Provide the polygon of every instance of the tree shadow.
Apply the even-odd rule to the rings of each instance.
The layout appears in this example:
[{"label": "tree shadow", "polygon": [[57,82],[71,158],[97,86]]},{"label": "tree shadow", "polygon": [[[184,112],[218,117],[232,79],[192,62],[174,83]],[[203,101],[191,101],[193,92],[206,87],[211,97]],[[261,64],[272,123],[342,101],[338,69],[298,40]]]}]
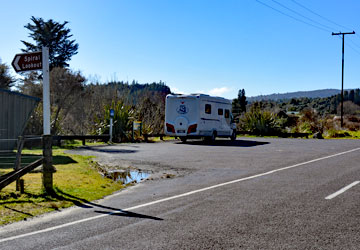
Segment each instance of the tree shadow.
[{"label": "tree shadow", "polygon": [[0,202],[1,207],[3,204],[5,208],[6,207],[5,204],[20,204],[31,203],[35,203],[31,201],[20,201],[14,200],[12,201],[8,201]]},{"label": "tree shadow", "polygon": [[116,149],[102,148],[99,146],[92,147],[88,146],[85,146],[80,148],[80,149],[84,149],[92,151],[108,153],[135,153],[139,150],[127,149]]},{"label": "tree shadow", "polygon": [[56,155],[58,156],[53,156],[53,165],[63,165],[77,163],[77,161],[76,161],[72,158],[68,156]]},{"label": "tree shadow", "polygon": [[[31,217],[35,216],[33,214],[16,209],[5,205],[9,204],[7,205],[16,204],[26,204],[30,203],[35,204],[39,206],[43,206],[36,202],[35,202],[31,200],[10,200],[12,201],[8,201],[0,202],[0,206],[2,206],[5,208],[17,213],[22,214]],[[25,192],[26,195],[31,198],[38,198],[40,197],[45,199],[45,201],[56,201],[56,200],[50,197],[44,197],[44,195],[38,195],[32,194]],[[0,197],[3,199],[7,199],[12,198],[14,199],[18,198],[18,195],[14,193],[12,193],[7,196],[9,197]]]},{"label": "tree shadow", "polygon": [[[11,156],[7,157],[3,156],[0,159],[0,169],[13,169],[14,167],[16,156],[14,155],[15,156]],[[57,156],[53,156],[53,165],[63,165],[77,163],[74,159],[68,156],[58,155]],[[27,166],[28,165],[34,162],[42,157],[42,155],[22,154],[21,159],[21,167]],[[4,174],[7,172],[1,171],[0,170],[0,175]]]},{"label": "tree shadow", "polygon": [[237,140],[233,141],[229,140],[216,140],[212,142],[210,142],[202,140],[190,140],[192,141],[182,142],[177,142],[177,144],[191,145],[206,146],[219,146],[226,147],[224,146],[233,147],[253,147],[263,145],[270,144],[270,142],[257,141],[247,140]]},{"label": "tree shadow", "polygon": [[[137,218],[157,220],[161,221],[164,219],[156,217],[137,213],[136,213],[113,207],[105,206],[91,202],[85,199],[80,198],[66,193],[59,189],[55,187],[56,188],[52,192],[41,194],[37,194],[25,193],[28,197],[37,199],[38,198],[43,198],[46,202],[55,201],[53,202],[60,201],[67,201],[73,203],[73,205],[83,208],[100,208],[108,210],[113,210],[111,211],[105,211],[95,210],[94,213],[107,214],[113,216],[119,216]],[[32,201],[23,201],[13,200],[11,201],[0,202],[0,205],[2,205],[6,208],[18,213],[24,214],[32,217],[34,215],[19,210],[8,207],[6,204],[36,203]]]},{"label": "tree shadow", "polygon": [[13,211],[17,213],[20,213],[28,216],[33,217],[33,215],[29,213],[25,212],[12,208],[8,207],[9,206],[4,206],[5,208]]}]

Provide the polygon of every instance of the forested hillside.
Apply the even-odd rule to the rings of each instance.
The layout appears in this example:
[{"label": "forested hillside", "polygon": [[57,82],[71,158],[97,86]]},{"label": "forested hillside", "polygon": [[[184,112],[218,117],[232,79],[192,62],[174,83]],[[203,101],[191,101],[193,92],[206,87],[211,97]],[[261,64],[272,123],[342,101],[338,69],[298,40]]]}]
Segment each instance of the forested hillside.
[{"label": "forested hillside", "polygon": [[261,95],[252,97],[248,97],[249,102],[260,101],[271,100],[276,101],[284,99],[301,98],[323,98],[332,96],[336,95],[340,93],[340,90],[336,89],[321,89],[323,90],[303,91],[292,92],[286,93],[282,93],[266,95]]},{"label": "forested hillside", "polygon": [[[308,108],[315,110],[321,115],[332,114],[337,114],[338,110],[341,100],[341,94],[337,94],[329,97],[319,98],[306,98],[308,97],[286,99],[272,100],[265,100],[261,101],[264,107],[268,109],[272,109],[277,108],[278,110],[289,111],[295,111],[300,112],[305,109]],[[344,100],[347,113],[351,114],[353,113],[351,103],[353,104],[360,105],[360,89],[356,89],[347,91],[349,90],[344,91]]]},{"label": "forested hillside", "polygon": [[122,98],[128,105],[134,105],[138,104],[142,100],[144,96],[155,95],[160,95],[164,97],[171,92],[169,87],[167,86],[161,80],[159,83],[155,83],[148,84],[150,83],[141,84],[134,80],[130,85],[128,82],[124,82],[120,81],[121,82],[110,82],[104,85],[105,88],[116,89],[118,96]]}]

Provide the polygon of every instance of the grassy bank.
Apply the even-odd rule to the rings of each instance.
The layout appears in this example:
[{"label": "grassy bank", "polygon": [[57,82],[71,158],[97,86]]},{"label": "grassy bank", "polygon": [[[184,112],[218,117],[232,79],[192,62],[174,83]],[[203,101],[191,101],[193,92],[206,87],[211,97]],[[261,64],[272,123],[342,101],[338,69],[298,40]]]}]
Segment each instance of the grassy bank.
[{"label": "grassy bank", "polygon": [[[116,191],[124,187],[121,183],[115,182],[107,178],[103,178],[97,171],[92,160],[94,157],[65,154],[65,149],[54,148],[53,153],[53,161],[56,171],[53,176],[55,195],[51,196],[44,193],[42,187],[42,175],[40,170],[36,170],[24,176],[25,186],[25,193],[21,194],[15,191],[15,182],[0,191],[0,225],[2,225],[22,220],[48,212],[54,211],[75,205],[80,205],[93,200],[99,199]],[[24,154],[38,155],[42,154],[42,150],[24,150]],[[1,168],[2,173],[10,172],[13,166],[11,166]]]}]

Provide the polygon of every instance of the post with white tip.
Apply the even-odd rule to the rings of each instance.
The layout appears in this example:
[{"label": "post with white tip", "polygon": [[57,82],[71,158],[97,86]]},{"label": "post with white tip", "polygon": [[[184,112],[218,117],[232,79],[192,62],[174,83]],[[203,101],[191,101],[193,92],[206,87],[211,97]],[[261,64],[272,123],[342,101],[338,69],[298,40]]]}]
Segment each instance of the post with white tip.
[{"label": "post with white tip", "polygon": [[43,173],[42,177],[43,181],[43,187],[47,193],[53,193],[53,172],[55,172],[52,163],[52,139],[50,127],[50,92],[49,69],[49,49],[46,47],[42,47],[42,61],[43,83],[43,159]]},{"label": "post with white tip", "polygon": [[43,134],[45,135],[49,135],[51,134],[50,129],[50,93],[49,72],[49,49],[46,47],[42,47],[42,57],[43,85]]}]

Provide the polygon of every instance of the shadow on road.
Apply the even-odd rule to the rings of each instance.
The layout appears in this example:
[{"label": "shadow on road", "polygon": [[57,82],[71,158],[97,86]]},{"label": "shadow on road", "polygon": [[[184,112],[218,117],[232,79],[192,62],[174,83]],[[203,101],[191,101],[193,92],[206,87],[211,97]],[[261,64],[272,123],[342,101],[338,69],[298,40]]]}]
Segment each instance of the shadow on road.
[{"label": "shadow on road", "polygon": [[95,146],[93,147],[87,146],[83,147],[80,149],[85,149],[91,151],[101,152],[108,153],[136,153],[137,151],[138,150],[128,149],[115,149],[107,148],[103,148],[100,146]]},{"label": "shadow on road", "polygon": [[160,220],[164,220],[161,218],[156,217],[140,214],[136,213],[122,210],[117,209],[117,211],[116,212],[112,212],[110,213],[106,211],[95,211],[96,213],[107,214],[114,216],[121,216],[128,217],[141,218],[145,219]]},{"label": "shadow on road", "polygon": [[62,195],[54,194],[52,195],[57,197],[56,198],[65,200],[73,202],[74,205],[85,208],[92,208],[96,207],[105,209],[109,210],[113,210],[113,212],[105,211],[95,211],[93,212],[104,214],[108,214],[114,216],[120,216],[138,218],[157,220],[163,220],[163,219],[156,217],[146,215],[132,212],[123,210],[119,208],[115,208],[94,203],[81,198],[76,197],[66,193],[58,189],[56,191]]},{"label": "shadow on road", "polygon": [[221,146],[240,147],[252,147],[256,146],[269,144],[269,142],[265,142],[246,140],[237,140],[233,141],[229,140],[216,140],[213,142],[209,142],[201,140],[195,140],[193,141],[181,142],[177,142],[177,144],[193,145],[206,146]]}]

